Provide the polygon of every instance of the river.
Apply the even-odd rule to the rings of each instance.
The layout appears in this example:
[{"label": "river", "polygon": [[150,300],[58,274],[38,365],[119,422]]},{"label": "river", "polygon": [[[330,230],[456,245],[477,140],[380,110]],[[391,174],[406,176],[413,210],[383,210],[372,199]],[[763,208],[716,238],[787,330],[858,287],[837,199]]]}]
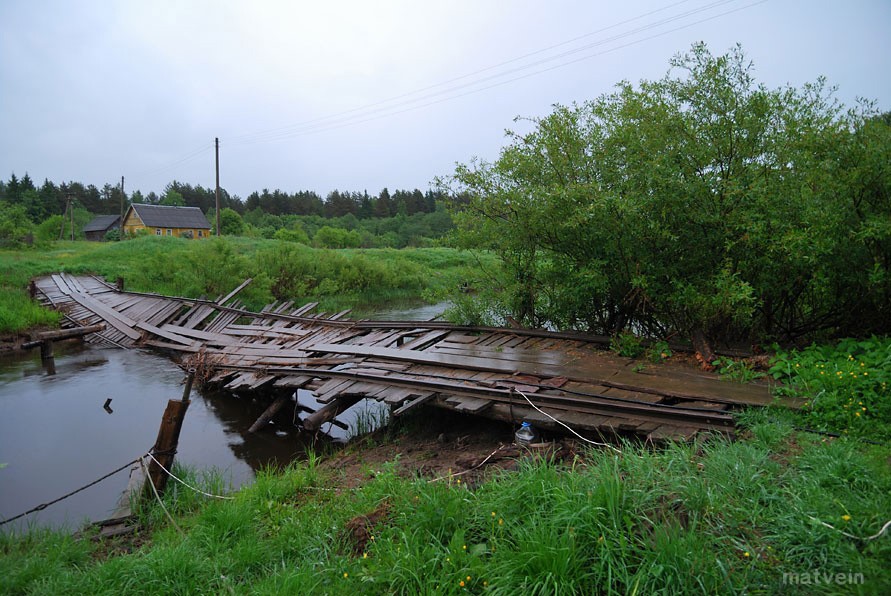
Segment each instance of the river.
[{"label": "river", "polygon": [[[69,343],[56,345],[55,375],[43,366],[37,349],[21,354],[0,357],[0,464],[6,464],[0,471],[0,521],[67,493],[142,455],[153,445],[167,400],[182,397],[184,374],[172,360],[150,351],[106,349]],[[246,430],[263,410],[264,404],[222,392],[204,392],[195,388],[181,433],[177,459],[186,465],[220,470],[234,489],[253,480],[257,470],[303,457],[311,438],[296,430],[248,434]],[[128,482],[126,470],[59,503],[1,528],[22,530],[34,524],[77,529],[88,519],[101,520],[112,512]],[[383,320],[427,320],[441,313],[446,305],[422,304],[379,310],[372,318]],[[337,418],[350,425],[367,405],[361,402]],[[339,441],[348,438],[348,433],[330,424],[322,428]],[[309,393],[301,390],[300,403],[315,406]],[[103,406],[110,397],[110,413]]]}]

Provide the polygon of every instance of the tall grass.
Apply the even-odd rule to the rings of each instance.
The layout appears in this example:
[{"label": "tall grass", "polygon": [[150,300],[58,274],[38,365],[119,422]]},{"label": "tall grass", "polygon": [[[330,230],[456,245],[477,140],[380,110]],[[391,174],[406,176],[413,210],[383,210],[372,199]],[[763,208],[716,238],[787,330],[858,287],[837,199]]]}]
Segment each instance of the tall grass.
[{"label": "tall grass", "polygon": [[273,301],[320,302],[319,310],[330,312],[350,308],[364,310],[386,301],[415,299],[459,285],[475,262],[469,255],[449,248],[340,250],[318,249],[283,241],[233,237],[200,241],[163,237],[144,237],[115,243],[60,242],[37,248],[0,251],[0,332],[10,332],[53,321],[43,309],[27,307],[22,301],[23,291],[31,277],[62,271],[77,274],[93,273],[111,280],[123,276],[128,289],[192,297],[206,296],[212,298],[227,293],[248,276],[255,280],[239,296],[249,308],[258,309]]},{"label": "tall grass", "polygon": [[[864,545],[808,519],[810,515],[861,537],[875,532],[891,509],[891,473],[887,465],[888,449],[843,440],[827,442],[755,414],[749,417],[749,439],[735,443],[717,440],[689,445],[676,444],[657,451],[634,445],[622,445],[623,455],[592,451],[572,463],[562,465],[546,459],[522,461],[515,471],[498,474],[473,489],[456,479],[436,483],[398,473],[394,463],[377,466],[375,475],[359,490],[338,490],[338,473],[321,470],[314,460],[279,472],[264,472],[230,502],[193,502],[184,508],[170,503],[186,536],[179,536],[162,517],[151,519],[151,542],[138,553],[92,562],[89,555],[97,547],[48,533],[1,539],[0,576],[5,592],[29,594],[139,594],[143,593],[328,594],[623,594],[788,593],[798,588],[783,583],[783,573],[863,574],[863,585],[811,584],[808,593],[884,594],[891,585],[891,535]],[[369,527],[367,546],[356,554],[347,525],[350,519],[383,511]]]}]

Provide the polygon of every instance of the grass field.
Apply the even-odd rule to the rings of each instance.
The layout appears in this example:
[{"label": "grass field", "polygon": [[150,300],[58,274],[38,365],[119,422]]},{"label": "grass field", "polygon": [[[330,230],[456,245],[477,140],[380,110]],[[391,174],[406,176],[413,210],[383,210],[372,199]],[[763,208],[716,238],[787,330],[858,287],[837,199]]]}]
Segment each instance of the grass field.
[{"label": "grass field", "polygon": [[[110,554],[114,546],[36,529],[26,536],[0,536],[0,592],[8,594],[523,594],[887,594],[891,584],[891,534],[863,544],[813,520],[817,519],[861,538],[877,532],[891,511],[891,472],[888,448],[795,432],[791,421],[773,422],[764,412],[747,415],[743,441],[716,440],[656,449],[625,444],[620,455],[604,450],[583,452],[574,462],[559,465],[546,459],[522,461],[516,470],[495,473],[485,482],[469,487],[458,478],[439,483],[396,473],[395,463],[367,467],[367,481],[358,489],[338,491],[339,473],[320,467],[314,458],[279,472],[267,472],[228,501],[207,500],[187,490],[165,498],[184,534],[180,535],[156,506],[142,514],[148,526],[143,546],[131,554]],[[357,542],[348,528],[351,518],[371,515],[368,543]],[[201,483],[200,474],[183,470],[193,482]],[[217,476],[207,488],[220,491]]]},{"label": "grass field", "polygon": [[62,271],[74,274],[94,273],[110,280],[122,275],[128,289],[192,297],[207,296],[212,298],[226,293],[248,276],[255,280],[238,296],[257,310],[273,300],[319,301],[321,310],[329,312],[351,307],[362,311],[387,302],[418,299],[460,285],[476,261],[469,254],[448,248],[386,249],[318,249],[284,241],[233,237],[200,241],[161,237],[145,237],[117,243],[56,242],[44,247],[0,251],[0,332],[16,332],[39,325],[54,325],[58,315],[33,305],[27,298],[26,289],[31,277]]}]

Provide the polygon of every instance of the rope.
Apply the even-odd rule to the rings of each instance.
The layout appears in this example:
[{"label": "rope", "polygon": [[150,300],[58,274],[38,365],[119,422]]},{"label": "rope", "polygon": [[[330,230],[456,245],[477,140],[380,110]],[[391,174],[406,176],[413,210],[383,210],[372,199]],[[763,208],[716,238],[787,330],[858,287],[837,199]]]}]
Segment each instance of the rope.
[{"label": "rope", "polygon": [[171,523],[181,535],[186,536],[185,532],[179,527],[164,505],[155,486],[147,467],[142,457],[138,460],[141,465],[146,478],[157,500],[163,511]]},{"label": "rope", "polygon": [[0,526],[13,521],[31,513],[43,510],[49,506],[68,498],[96,484],[136,463],[142,461],[141,457],[131,461],[108,473],[98,479],[87,484],[54,500],[39,505],[27,511],[2,521],[0,521]]},{"label": "rope", "polygon": [[220,499],[226,499],[231,500],[235,497],[228,496],[224,496],[208,493],[193,486],[184,481],[169,471],[149,452],[147,455],[166,473],[175,480],[190,489],[205,496]]},{"label": "rope", "polygon": [[623,452],[615,447],[606,443],[602,443],[594,441],[582,436],[566,424],[560,421],[538,408],[523,392],[518,389],[513,388],[516,392],[526,400],[532,408],[567,429],[574,435],[587,443],[602,447],[607,447],[619,454]]},{"label": "rope", "polygon": [[847,537],[865,542],[869,542],[878,538],[891,526],[891,520],[885,523],[878,533],[868,537],[862,538],[839,529],[810,515],[804,514],[810,519]]}]

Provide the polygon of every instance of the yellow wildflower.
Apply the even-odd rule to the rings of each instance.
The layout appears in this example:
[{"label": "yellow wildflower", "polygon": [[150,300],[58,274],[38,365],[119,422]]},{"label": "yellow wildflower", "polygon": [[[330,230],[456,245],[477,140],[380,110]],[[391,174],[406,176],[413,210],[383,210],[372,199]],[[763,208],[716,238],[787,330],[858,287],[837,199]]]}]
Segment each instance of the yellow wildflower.
[{"label": "yellow wildflower", "polygon": [[851,516],[846,514],[842,516],[842,519],[845,521],[849,521],[851,518]]}]

